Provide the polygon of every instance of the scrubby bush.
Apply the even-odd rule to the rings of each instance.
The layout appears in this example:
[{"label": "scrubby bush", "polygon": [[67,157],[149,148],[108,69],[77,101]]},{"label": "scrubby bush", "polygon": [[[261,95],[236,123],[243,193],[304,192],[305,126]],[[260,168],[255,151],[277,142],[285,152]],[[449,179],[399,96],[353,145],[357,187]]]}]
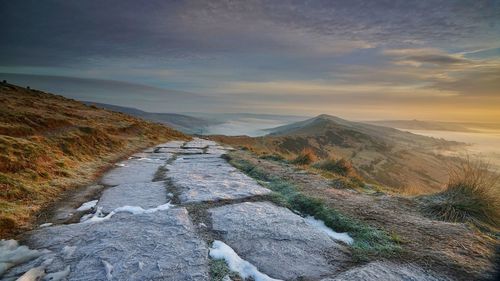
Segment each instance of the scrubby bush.
[{"label": "scrubby bush", "polygon": [[276,161],[282,162],[286,160],[285,159],[282,155],[276,154],[264,154],[259,157],[260,159]]},{"label": "scrubby bush", "polygon": [[500,186],[499,175],[489,170],[489,165],[481,161],[474,161],[467,159],[455,167],[450,169],[449,176],[449,181],[444,191],[427,197],[426,203],[424,210],[434,217],[447,221],[456,222],[471,222],[477,224],[484,224],[484,223],[498,227],[500,224]]},{"label": "scrubby bush", "polygon": [[293,159],[291,163],[293,164],[300,165],[308,165],[316,161],[317,161],[318,158],[315,153],[311,148],[304,148],[297,156],[295,159]]},{"label": "scrubby bush", "polygon": [[335,159],[331,158],[330,159],[324,160],[315,164],[314,166],[315,168],[334,173],[343,176],[355,176],[356,174],[355,170],[352,165],[352,163],[347,160],[343,158],[339,159]]}]

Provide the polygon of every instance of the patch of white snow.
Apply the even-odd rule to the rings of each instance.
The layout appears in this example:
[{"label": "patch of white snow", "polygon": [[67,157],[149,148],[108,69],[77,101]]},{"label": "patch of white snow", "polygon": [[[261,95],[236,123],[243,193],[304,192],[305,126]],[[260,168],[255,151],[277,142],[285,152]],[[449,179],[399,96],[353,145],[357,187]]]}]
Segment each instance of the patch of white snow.
[{"label": "patch of white snow", "polygon": [[45,276],[43,280],[46,281],[57,281],[66,280],[70,273],[70,267],[69,265],[64,268],[66,269],[56,272],[50,273]]},{"label": "patch of white snow", "polygon": [[15,281],[37,281],[42,279],[45,275],[45,267],[43,266],[38,266],[40,267],[36,267],[32,268],[26,272],[20,277]]},{"label": "patch of white snow", "polygon": [[256,267],[247,261],[240,258],[236,252],[230,247],[226,244],[221,241],[215,240],[213,243],[209,253],[212,258],[217,259],[224,259],[226,262],[230,270],[236,272],[244,279],[251,277],[256,281],[280,281],[282,280],[272,278],[265,274],[260,272]]},{"label": "patch of white snow", "polygon": [[349,245],[350,245],[354,242],[353,238],[350,237],[348,233],[339,233],[334,231],[330,228],[326,226],[324,222],[321,220],[316,219],[312,216],[307,216],[305,219],[306,223],[322,231],[328,235],[330,237],[335,240],[341,241]]},{"label": "patch of white snow", "polygon": [[67,258],[71,257],[74,253],[77,247],[75,246],[66,246],[68,245],[64,246],[62,251],[65,257],[66,258]]},{"label": "patch of white snow", "polygon": [[99,200],[93,200],[82,204],[78,209],[77,207],[77,211],[86,211],[91,209],[95,207],[98,201]]},{"label": "patch of white snow", "polygon": [[102,212],[102,208],[98,207],[96,213],[88,217],[84,216],[80,221],[82,223],[88,223],[101,222],[109,219],[115,214],[121,212],[127,212],[135,215],[140,214],[147,214],[170,209],[173,205],[169,202],[162,205],[160,205],[154,208],[146,209],[139,206],[124,206],[117,208],[105,216]]},{"label": "patch of white snow", "polygon": [[113,211],[114,213],[123,212],[128,212],[134,214],[134,215],[148,213],[153,213],[159,211],[171,209],[169,208],[173,205],[168,202],[168,203],[155,207],[156,208],[145,209],[141,207],[137,206],[125,206],[117,208]]},{"label": "patch of white snow", "polygon": [[46,227],[53,225],[53,223],[44,223],[38,226],[41,228]]},{"label": "patch of white snow", "polygon": [[1,239],[0,242],[0,276],[2,276],[6,271],[12,267],[17,265],[28,261],[38,257],[44,253],[42,251],[34,250],[29,249],[27,246],[20,246],[16,240],[5,240]]},{"label": "patch of white snow", "polygon": [[112,265],[108,262],[104,260],[102,260],[102,262],[105,268],[106,276],[107,280],[111,280],[113,276],[112,277],[113,269],[113,265]]}]

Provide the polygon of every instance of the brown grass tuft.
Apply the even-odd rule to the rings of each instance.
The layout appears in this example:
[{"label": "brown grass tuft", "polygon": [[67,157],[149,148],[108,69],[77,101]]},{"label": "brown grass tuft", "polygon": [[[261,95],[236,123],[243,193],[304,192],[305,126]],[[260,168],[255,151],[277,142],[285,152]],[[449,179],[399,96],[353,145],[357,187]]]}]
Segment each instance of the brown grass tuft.
[{"label": "brown grass tuft", "polygon": [[314,164],[314,168],[315,168],[336,174],[341,176],[348,177],[354,177],[358,176],[351,162],[343,158],[339,159],[330,158],[325,160],[324,160]]},{"label": "brown grass tuft", "polygon": [[318,160],[318,158],[313,149],[309,148],[304,148],[297,156],[296,158],[291,161],[292,164],[301,165],[308,165]]},{"label": "brown grass tuft", "polygon": [[439,193],[429,196],[424,211],[435,217],[446,221],[457,222],[470,222],[478,225],[487,224],[499,228],[500,220],[500,179],[499,175],[491,171],[488,163],[477,160],[475,161],[468,158],[457,166],[450,169],[450,173],[449,181],[445,190]]}]

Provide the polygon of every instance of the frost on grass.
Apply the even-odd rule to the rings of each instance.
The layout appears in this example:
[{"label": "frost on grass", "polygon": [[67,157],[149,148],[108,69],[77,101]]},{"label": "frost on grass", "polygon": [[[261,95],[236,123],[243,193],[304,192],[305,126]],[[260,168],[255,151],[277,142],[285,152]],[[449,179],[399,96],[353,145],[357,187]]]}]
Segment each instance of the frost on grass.
[{"label": "frost on grass", "polygon": [[38,250],[32,250],[25,246],[19,246],[18,242],[14,240],[0,240],[0,277],[10,268],[17,265],[31,260],[38,257],[44,253]]},{"label": "frost on grass", "polygon": [[77,207],[77,211],[87,211],[95,207],[98,201],[99,200],[91,200],[93,201],[86,202],[82,204],[78,209]]},{"label": "frost on grass", "polygon": [[224,259],[226,262],[230,270],[236,272],[244,279],[251,277],[256,281],[280,281],[280,279],[276,279],[272,278],[265,274],[260,272],[256,267],[247,261],[240,258],[236,252],[230,247],[221,241],[215,240],[213,243],[209,253],[212,258],[217,259]]},{"label": "frost on grass", "polygon": [[334,231],[330,228],[326,226],[324,222],[321,220],[316,219],[312,216],[308,216],[304,219],[308,224],[322,231],[328,235],[330,237],[335,240],[341,241],[349,245],[350,245],[354,242],[353,238],[350,237],[348,233],[339,233]]}]

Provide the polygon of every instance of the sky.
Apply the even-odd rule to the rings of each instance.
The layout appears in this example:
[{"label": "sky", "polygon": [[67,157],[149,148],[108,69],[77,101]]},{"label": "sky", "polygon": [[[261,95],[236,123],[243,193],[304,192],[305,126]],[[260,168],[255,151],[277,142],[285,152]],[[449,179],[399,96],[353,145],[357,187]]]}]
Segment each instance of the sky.
[{"label": "sky", "polygon": [[133,107],[152,112],[239,112],[306,115],[331,114],[354,120],[411,119],[454,121],[500,122],[500,0],[443,1],[439,0],[383,0],[267,1],[253,0],[231,1],[144,1],[122,0],[54,1],[0,0],[0,79],[57,93],[73,98]]}]

